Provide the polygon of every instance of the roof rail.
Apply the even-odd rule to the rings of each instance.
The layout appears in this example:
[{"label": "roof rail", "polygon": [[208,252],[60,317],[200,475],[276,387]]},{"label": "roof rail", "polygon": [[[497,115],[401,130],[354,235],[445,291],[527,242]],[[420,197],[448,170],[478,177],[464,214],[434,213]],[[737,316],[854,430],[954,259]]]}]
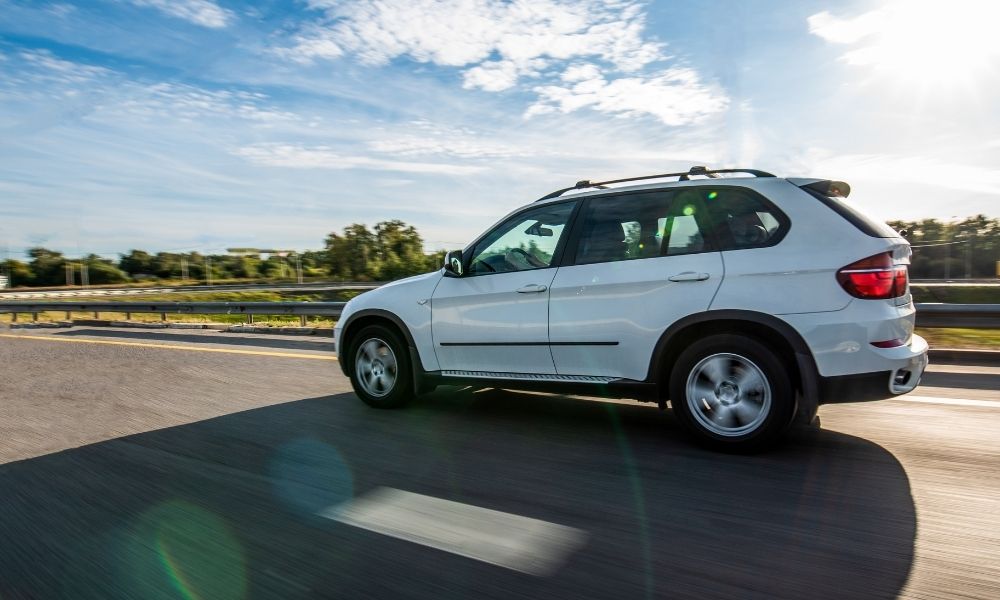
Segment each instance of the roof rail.
[{"label": "roof rail", "polygon": [[711,178],[717,178],[718,174],[729,173],[743,173],[752,175],[756,177],[776,177],[772,174],[761,170],[736,168],[730,169],[709,169],[704,166],[693,166],[688,171],[684,172],[650,175],[594,182],[587,180],[578,181],[574,186],[558,190],[540,198],[536,202],[558,197],[571,190],[589,188],[606,189],[609,184],[621,183],[625,182],[673,177],[677,177],[679,181],[688,181],[691,176],[705,176]]}]

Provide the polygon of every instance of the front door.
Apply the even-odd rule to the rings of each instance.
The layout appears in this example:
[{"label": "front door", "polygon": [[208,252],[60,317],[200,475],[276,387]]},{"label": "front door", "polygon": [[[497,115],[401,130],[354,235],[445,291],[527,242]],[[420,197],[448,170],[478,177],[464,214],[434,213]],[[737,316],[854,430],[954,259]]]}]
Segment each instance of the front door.
[{"label": "front door", "polygon": [[555,369],[548,342],[548,312],[549,290],[557,270],[555,263],[575,202],[569,201],[529,208],[507,219],[484,236],[464,254],[465,274],[461,277],[444,277],[436,288],[432,300],[432,330],[436,354],[442,371],[469,371],[481,373],[516,373],[555,374]]}]

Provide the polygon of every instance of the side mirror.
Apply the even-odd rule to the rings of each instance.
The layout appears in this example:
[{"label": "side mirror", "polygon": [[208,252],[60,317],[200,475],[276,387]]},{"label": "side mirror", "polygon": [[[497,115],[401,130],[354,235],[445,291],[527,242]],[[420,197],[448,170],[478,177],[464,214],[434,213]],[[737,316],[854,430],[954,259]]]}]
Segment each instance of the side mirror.
[{"label": "side mirror", "polygon": [[445,276],[460,277],[463,275],[463,255],[461,250],[456,250],[446,253],[444,261],[444,266]]}]

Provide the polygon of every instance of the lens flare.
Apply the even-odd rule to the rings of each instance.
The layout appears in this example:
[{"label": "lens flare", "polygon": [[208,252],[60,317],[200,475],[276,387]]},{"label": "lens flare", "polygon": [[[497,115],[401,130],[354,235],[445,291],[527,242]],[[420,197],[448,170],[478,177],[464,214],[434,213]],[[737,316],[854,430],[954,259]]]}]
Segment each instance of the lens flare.
[{"label": "lens flare", "polygon": [[162,503],[143,513],[128,530],[119,532],[125,545],[115,556],[120,556],[116,579],[132,597],[153,599],[182,597],[186,600],[239,600],[246,598],[248,584],[246,564],[242,546],[226,521],[212,512],[186,501],[176,500]]},{"label": "lens flare", "polygon": [[353,479],[351,471],[337,450],[332,446],[318,440],[306,438],[293,441],[279,448],[270,463],[269,470],[273,483],[274,494],[289,508],[303,515],[312,515],[333,505],[341,504],[353,497]]}]

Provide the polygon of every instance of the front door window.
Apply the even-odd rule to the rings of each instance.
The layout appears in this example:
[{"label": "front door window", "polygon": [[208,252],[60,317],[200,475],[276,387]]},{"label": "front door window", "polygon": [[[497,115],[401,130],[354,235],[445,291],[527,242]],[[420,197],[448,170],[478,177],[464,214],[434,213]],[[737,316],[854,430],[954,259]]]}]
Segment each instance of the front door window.
[{"label": "front door window", "polygon": [[470,260],[469,273],[473,275],[521,271],[551,267],[561,236],[574,206],[572,201],[553,205],[545,205],[517,215],[498,227],[479,242],[474,249]]}]

